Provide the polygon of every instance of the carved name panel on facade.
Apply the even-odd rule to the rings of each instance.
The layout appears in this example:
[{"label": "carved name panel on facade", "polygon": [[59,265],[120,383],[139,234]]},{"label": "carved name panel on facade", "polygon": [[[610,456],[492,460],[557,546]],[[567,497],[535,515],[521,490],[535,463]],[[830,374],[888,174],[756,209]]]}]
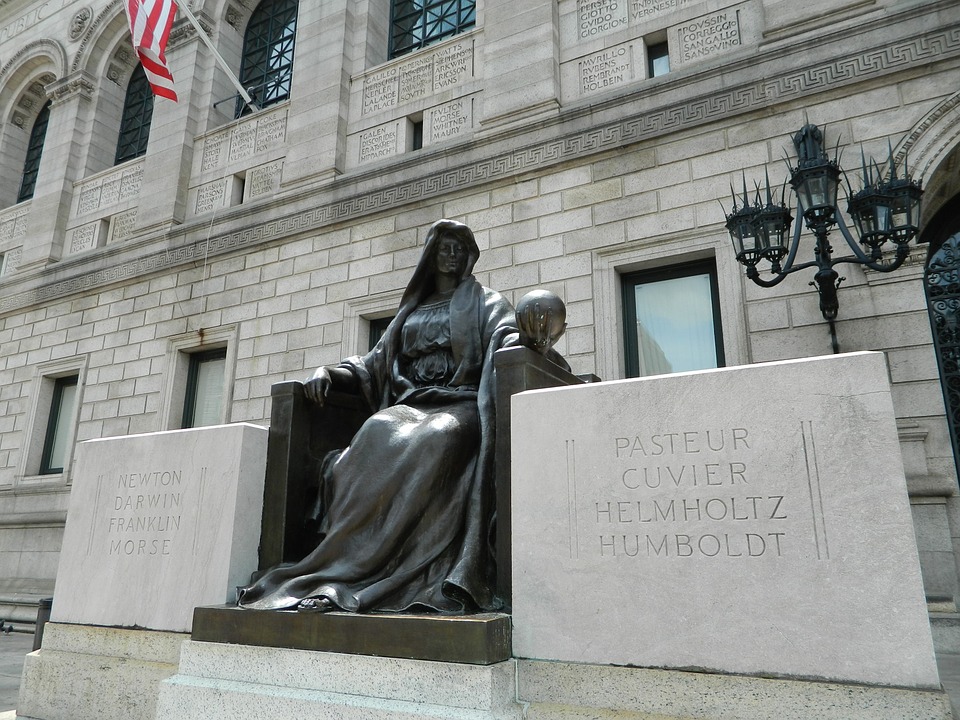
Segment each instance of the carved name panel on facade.
[{"label": "carved name panel on facade", "polygon": [[116,170],[98,175],[92,178],[76,183],[74,187],[76,202],[74,217],[79,217],[100,212],[122,202],[133,200],[139,197],[143,181],[143,160],[134,163],[126,164]]},{"label": "carved name panel on facade", "polygon": [[577,34],[580,39],[586,39],[609,33],[627,26],[627,4],[625,0],[577,0]]},{"label": "carved name panel on facade", "polygon": [[99,222],[94,222],[76,228],[71,231],[71,239],[67,254],[76,254],[97,247],[99,239]]},{"label": "carved name panel on facade", "polygon": [[450,140],[465,134],[473,128],[473,103],[472,98],[461,98],[452,102],[430,109],[427,114],[428,120],[429,144]]},{"label": "carved name panel on facade", "polygon": [[677,42],[677,52],[678,60],[683,63],[707,57],[728,50],[738,48],[742,43],[738,10],[714,13],[683,24],[674,31]]},{"label": "carved name panel on facade", "polygon": [[445,46],[432,52],[421,54],[399,64],[364,75],[360,80],[362,87],[360,102],[362,115],[367,115],[396,107],[461,84],[473,77],[473,63],[474,45],[471,37]]},{"label": "carved name panel on facade", "polygon": [[246,190],[248,200],[275,193],[279,188],[283,164],[281,160],[250,169],[247,174],[247,185]]},{"label": "carved name panel on facade", "polygon": [[28,202],[17,206],[0,214],[0,243],[6,243],[15,241],[23,237],[26,232],[26,222],[29,211],[30,204]]},{"label": "carved name panel on facade", "polygon": [[358,162],[363,163],[384,159],[398,154],[404,150],[403,136],[400,130],[407,120],[404,119],[375,127],[359,134],[359,151]]},{"label": "carved name panel on facade", "polygon": [[287,113],[286,107],[270,114],[258,115],[241,122],[230,129],[217,131],[204,137],[199,170],[203,173],[211,172],[232,164],[239,164],[260,154],[282,147],[286,141]]},{"label": "carved name panel on facade", "polygon": [[107,243],[122,242],[132,236],[136,226],[138,211],[137,207],[132,209],[112,216],[110,220],[110,227]]},{"label": "carved name panel on facade", "polygon": [[[647,80],[649,73],[646,62],[649,51],[648,43],[651,31],[662,33],[667,43],[670,64],[672,69],[739,49],[747,42],[758,37],[760,19],[754,7],[743,3],[706,14],[689,17],[696,4],[691,0],[583,0],[563,0],[561,14],[561,41],[568,57],[561,64],[561,95],[565,101],[614,89],[626,84]],[[590,51],[581,55],[577,48]]]}]

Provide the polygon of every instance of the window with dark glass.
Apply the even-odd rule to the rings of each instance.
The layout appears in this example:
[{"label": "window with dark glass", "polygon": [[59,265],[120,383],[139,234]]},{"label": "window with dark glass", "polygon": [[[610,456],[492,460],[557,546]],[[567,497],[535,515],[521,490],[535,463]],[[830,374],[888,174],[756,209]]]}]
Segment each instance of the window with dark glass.
[{"label": "window with dark glass", "polygon": [[[240,73],[240,82],[249,92],[255,104],[261,109],[289,98],[291,85],[298,6],[297,0],[264,0],[258,6],[249,20],[245,34]],[[239,97],[237,103],[237,117],[250,111]]]},{"label": "window with dark glass", "polygon": [[226,348],[222,348],[203,352],[191,353],[187,379],[182,426],[184,428],[200,427],[220,424],[223,413],[224,377],[226,366]]},{"label": "window with dark glass", "polygon": [[52,399],[48,417],[44,444],[41,459],[40,474],[54,474],[63,472],[77,400],[78,375],[55,378]]},{"label": "window with dark glass", "polygon": [[625,342],[625,368],[628,378],[720,367],[724,365],[724,358],[715,263],[707,261],[686,265],[628,274],[622,277]]},{"label": "window with dark glass", "polygon": [[658,77],[667,74],[670,70],[668,42],[659,42],[661,43],[652,44],[647,47],[648,63],[648,77]]},{"label": "window with dark glass", "polygon": [[388,317],[373,319],[369,321],[369,335],[368,350],[372,350],[385,332],[393,317]]},{"label": "window with dark glass", "polygon": [[474,27],[476,23],[476,0],[393,0],[391,10],[390,58],[394,58],[452,36]]},{"label": "window with dark glass", "polygon": [[142,67],[138,65],[132,74],[128,83],[121,120],[115,159],[116,164],[145,155],[147,147],[154,105],[154,97]]},{"label": "window with dark glass", "polygon": [[28,143],[27,151],[24,163],[21,184],[17,199],[18,203],[32,198],[34,194],[49,118],[51,102],[49,100],[41,109],[33,125]]}]

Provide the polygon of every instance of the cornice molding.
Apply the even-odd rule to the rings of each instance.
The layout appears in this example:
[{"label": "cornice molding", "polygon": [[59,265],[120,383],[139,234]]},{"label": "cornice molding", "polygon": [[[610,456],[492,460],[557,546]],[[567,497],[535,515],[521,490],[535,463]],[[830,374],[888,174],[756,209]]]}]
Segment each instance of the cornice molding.
[{"label": "cornice molding", "polygon": [[45,88],[47,95],[51,100],[54,106],[76,95],[88,100],[92,98],[96,88],[95,80],[86,71],[77,71],[66,77],[49,84]]},{"label": "cornice molding", "polygon": [[29,57],[39,55],[45,55],[51,59],[56,66],[55,71],[57,75],[62,76],[66,72],[67,62],[67,54],[65,49],[57,40],[45,38],[33,41],[24,46],[7,61],[0,70],[0,85],[6,82],[13,71]]},{"label": "cornice molding", "polygon": [[[948,27],[857,54],[841,57],[725,88],[719,91],[663,105],[649,112],[636,109],[626,117],[582,130],[530,143],[481,159],[388,186],[380,186],[345,197],[345,186],[359,184],[370,173],[345,175],[327,189],[318,193],[319,202],[308,209],[265,220],[239,230],[197,240],[197,225],[181,226],[158,238],[168,249],[92,271],[77,270],[77,275],[0,298],[0,314],[72,294],[236,250],[253,247],[297,233],[314,232],[338,222],[388,210],[496,180],[503,180],[531,171],[662,137],[666,134],[732,118],[801,97],[877,78],[933,60],[960,55],[960,27]],[[63,274],[67,268],[55,268],[41,272]],[[322,196],[344,198],[324,202]],[[383,173],[382,167],[369,172]],[[97,260],[109,261],[106,254]],[[534,136],[544,134],[542,128]]]}]

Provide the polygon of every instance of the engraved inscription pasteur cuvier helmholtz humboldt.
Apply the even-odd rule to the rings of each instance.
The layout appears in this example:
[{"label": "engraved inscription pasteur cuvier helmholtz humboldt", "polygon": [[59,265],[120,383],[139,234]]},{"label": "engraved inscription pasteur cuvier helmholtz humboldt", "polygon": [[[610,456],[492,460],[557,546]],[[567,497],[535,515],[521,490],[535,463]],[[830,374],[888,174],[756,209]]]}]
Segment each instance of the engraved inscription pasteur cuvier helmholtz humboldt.
[{"label": "engraved inscription pasteur cuvier helmholtz humboldt", "polygon": [[[598,495],[593,503],[592,518],[597,539],[588,545],[588,551],[601,557],[662,558],[782,558],[788,549],[788,533],[785,525],[794,502],[785,492],[763,487],[768,484],[754,472],[751,462],[751,430],[745,427],[718,428],[637,433],[612,437],[609,446],[616,461],[618,481],[603,484],[614,496]],[[575,540],[579,548],[579,528],[574,528]],[[568,452],[574,451],[573,441],[568,441]]]}]

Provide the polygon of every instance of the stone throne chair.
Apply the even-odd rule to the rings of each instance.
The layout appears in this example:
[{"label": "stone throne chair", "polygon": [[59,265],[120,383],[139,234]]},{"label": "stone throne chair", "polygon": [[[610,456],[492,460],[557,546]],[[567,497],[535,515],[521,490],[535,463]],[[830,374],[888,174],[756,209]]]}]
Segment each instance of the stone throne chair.
[{"label": "stone throne chair", "polygon": [[[322,461],[328,451],[347,446],[369,414],[359,397],[333,391],[321,408],[306,399],[301,381],[288,381],[273,385],[258,574],[279,564],[299,561],[315,547],[317,541],[312,522],[304,519],[311,504]],[[527,347],[518,346],[498,350],[494,359],[497,378],[495,468],[497,527],[496,545],[497,579],[496,594],[503,600],[505,611],[509,612],[511,599],[510,396],[519,392],[581,383],[596,380],[595,376],[578,377]]]}]

